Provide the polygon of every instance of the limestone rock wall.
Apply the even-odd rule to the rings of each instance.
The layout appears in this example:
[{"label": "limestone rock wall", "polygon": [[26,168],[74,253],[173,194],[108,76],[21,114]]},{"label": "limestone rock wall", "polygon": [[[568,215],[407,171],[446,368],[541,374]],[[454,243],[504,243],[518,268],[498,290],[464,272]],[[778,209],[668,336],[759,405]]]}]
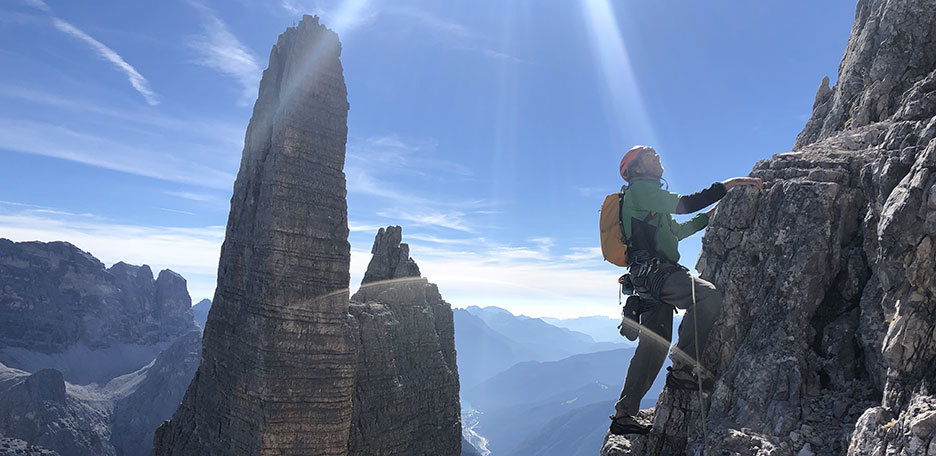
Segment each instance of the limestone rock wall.
[{"label": "limestone rock wall", "polygon": [[106,407],[87,401],[74,390],[68,391],[62,372],[52,369],[44,369],[31,374],[0,365],[0,434],[66,455],[85,456],[117,456],[109,441],[111,435]]},{"label": "limestone rock wall", "polygon": [[[149,266],[135,266],[120,262],[109,268],[91,255],[66,242],[14,242],[0,238],[0,324],[0,350],[21,349],[42,354],[58,354],[79,344],[90,350],[105,349],[118,344],[150,345],[166,343],[194,328],[191,304],[185,281],[180,275],[168,270],[161,271],[156,280]],[[11,367],[20,367],[8,357],[0,358]],[[150,361],[151,357],[123,373],[135,370]]]},{"label": "limestone rock wall", "polygon": [[839,70],[838,83],[830,89],[828,77],[823,80],[817,93],[812,116],[796,140],[795,149],[834,135],[844,130],[862,127],[881,121],[917,121],[929,118],[936,103],[933,93],[936,88],[936,54],[933,50],[936,45],[936,11],[929,0],[860,0],[857,4],[855,22]]},{"label": "limestone rock wall", "polygon": [[409,256],[409,248],[407,244],[401,243],[402,237],[402,230],[400,226],[389,226],[385,229],[380,227],[376,236],[372,249],[372,256],[361,284],[367,284],[375,282],[408,277],[420,277],[420,272],[418,266]]},{"label": "limestone rock wall", "polygon": [[664,390],[654,410],[642,412],[655,424],[650,436],[630,439],[609,435],[602,450],[603,455],[639,454],[850,455],[936,455],[936,200],[936,23],[936,0],[863,0],[858,3],[855,26],[834,89],[822,82],[812,118],[798,138],[795,150],[755,164],[752,175],[763,178],[767,187],[762,191],[746,188],[733,189],[721,203],[705,235],[698,269],[726,295],[723,309],[702,359],[716,377],[715,390],[700,401],[697,392]]},{"label": "limestone rock wall", "polygon": [[198,366],[202,347],[201,332],[196,329],[179,337],[150,364],[138,373],[139,380],[133,380],[135,387],[131,394],[119,394],[113,405],[110,418],[111,424],[111,442],[118,455],[147,455],[152,453],[153,439],[156,428],[172,415],[185,393]]},{"label": "limestone rock wall", "polygon": [[271,51],[269,68],[265,70],[246,137],[241,166],[235,185],[220,262],[218,284],[204,332],[204,346],[199,367],[182,403],[170,421],[159,428],[155,440],[155,455],[209,454],[343,454],[346,450],[351,418],[351,400],[356,362],[348,308],[349,256],[344,164],[349,106],[339,58],[341,48],[336,34],[318,23],[318,18],[306,16],[296,27],[287,28]]},{"label": "limestone rock wall", "polygon": [[454,343],[454,324],[451,306],[442,299],[437,287],[419,276],[417,264],[408,256],[408,246],[401,243],[401,227],[391,226],[378,232],[372,250],[374,254],[360,289],[352,298],[350,312],[354,316],[359,356],[353,400],[352,426],[348,450],[348,455],[425,455],[456,456],[461,454],[461,435],[459,389]]}]

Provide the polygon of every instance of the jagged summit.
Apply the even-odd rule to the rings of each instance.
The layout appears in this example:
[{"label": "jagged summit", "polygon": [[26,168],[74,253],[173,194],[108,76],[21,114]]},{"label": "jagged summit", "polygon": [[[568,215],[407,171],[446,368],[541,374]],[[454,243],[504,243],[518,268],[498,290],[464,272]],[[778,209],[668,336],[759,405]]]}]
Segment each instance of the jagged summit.
[{"label": "jagged summit", "polygon": [[936,110],[936,71],[936,9],[930,0],[860,0],[857,5],[856,18],[839,70],[838,81],[834,88],[829,88],[829,78],[823,78],[817,93],[812,116],[796,139],[794,149],[799,149],[842,131],[859,128],[881,121],[919,121],[929,119]]},{"label": "jagged summit", "polygon": [[936,453],[936,243],[936,0],[863,0],[858,3],[855,23],[834,89],[824,80],[817,95],[814,114],[797,140],[795,150],[757,163],[751,174],[764,180],[766,189],[734,188],[722,201],[703,238],[703,250],[697,269],[724,293],[724,305],[701,361],[717,375],[715,390],[700,403],[697,392],[664,390],[653,410],[644,411],[655,430],[645,437],[608,436],[600,453],[604,456],[631,454],[848,455],[899,454],[922,456]]},{"label": "jagged summit", "polygon": [[149,453],[155,426],[170,416],[195,371],[201,338],[194,321],[184,278],[169,270],[163,270],[155,280],[150,266],[136,266],[120,262],[109,268],[90,254],[66,242],[14,242],[0,238],[0,454],[56,454],[80,456],[102,456]]},{"label": "jagged summit", "polygon": [[136,370],[148,363],[175,338],[195,328],[185,279],[170,270],[163,270],[155,280],[149,266],[135,266],[120,262],[108,268],[92,255],[66,242],[15,242],[0,238],[0,349],[0,361],[10,367],[31,371],[50,366],[62,371],[68,381],[76,384],[105,383],[113,378]]},{"label": "jagged summit", "polygon": [[365,278],[359,291],[352,296],[350,310],[358,335],[358,364],[356,373],[352,425],[348,454],[362,456],[380,454],[446,455],[457,456],[462,449],[458,374],[455,355],[453,314],[450,305],[443,300],[437,286],[420,277],[416,263],[409,257],[408,246],[401,243],[402,229],[397,225],[378,230],[368,271],[373,282]]},{"label": "jagged summit", "polygon": [[420,271],[415,261],[409,257],[409,245],[402,242],[402,228],[398,226],[389,226],[378,229],[372,249],[372,256],[362,281],[362,285],[374,282],[409,277],[420,277]]}]

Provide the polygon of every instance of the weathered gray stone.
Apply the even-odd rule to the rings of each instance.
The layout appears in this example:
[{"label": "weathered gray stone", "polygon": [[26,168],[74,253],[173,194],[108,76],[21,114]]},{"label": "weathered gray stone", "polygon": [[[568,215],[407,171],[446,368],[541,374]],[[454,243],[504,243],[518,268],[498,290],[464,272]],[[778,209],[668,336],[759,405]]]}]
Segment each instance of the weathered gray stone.
[{"label": "weathered gray stone", "polygon": [[933,99],[934,69],[936,62],[936,27],[936,10],[930,0],[860,0],[857,7],[856,18],[848,44],[840,66],[838,82],[830,94],[820,86],[813,115],[797,138],[794,148],[799,149],[844,130],[857,128],[894,117],[900,120],[930,119],[933,115],[936,104]]},{"label": "weathered gray stone", "polygon": [[146,455],[152,453],[154,432],[163,421],[171,417],[185,393],[199,364],[199,359],[202,347],[200,330],[195,329],[178,338],[149,365],[137,374],[140,379],[132,393],[120,397],[115,401],[111,415],[111,443],[119,455]]},{"label": "weathered gray stone", "polygon": [[609,436],[601,454],[724,454],[761,455],[826,454],[922,456],[936,454],[932,428],[936,422],[936,240],[929,231],[929,188],[936,166],[936,142],[932,130],[936,109],[931,100],[932,74],[936,69],[936,0],[861,0],[836,87],[829,93],[824,82],[816,98],[814,114],[797,140],[794,151],[757,164],[751,174],[764,179],[766,190],[734,189],[723,200],[704,237],[700,264],[702,275],[724,292],[725,303],[701,362],[717,375],[715,390],[700,401],[697,392],[663,390],[655,408],[653,433],[628,441],[643,453],[615,449],[621,437]]},{"label": "weathered gray stone", "polygon": [[[102,384],[119,375],[130,373],[147,364],[174,339],[195,328],[185,280],[173,271],[163,270],[155,281],[149,266],[135,266],[120,262],[107,269],[93,256],[66,242],[13,242],[0,238],[0,361],[10,367],[31,371],[49,367],[62,371],[68,381],[79,384],[94,382]],[[106,353],[113,351],[121,356],[112,356],[107,365],[86,369],[95,352]]]},{"label": "weathered gray stone", "polygon": [[8,437],[0,436],[0,456],[59,456],[59,453],[49,449],[30,444],[22,440]]},{"label": "weathered gray stone", "polygon": [[32,374],[12,369],[0,364],[0,434],[21,440],[29,444],[54,450],[63,455],[88,456],[113,456],[117,454],[110,442],[109,416],[106,407],[91,401],[87,401],[73,393],[66,394],[66,384],[61,372],[51,369],[42,370]]},{"label": "weathered gray stone", "polygon": [[155,455],[218,454],[336,455],[347,452],[352,412],[356,343],[348,313],[349,256],[344,164],[349,106],[339,56],[341,50],[337,35],[320,24],[317,17],[305,16],[297,26],[288,28],[271,51],[269,69],[265,69],[246,138],[241,167],[235,184],[225,240],[221,251],[218,284],[204,332],[204,346],[198,371],[173,419],[158,428],[155,439]]},{"label": "weathered gray stone", "polygon": [[[373,248],[374,255],[360,290],[353,296],[350,310],[356,322],[359,355],[353,402],[352,426],[348,454],[364,456],[381,454],[434,455],[458,456],[462,447],[458,376],[455,356],[453,315],[450,305],[443,300],[436,286],[418,275],[418,269],[401,240],[401,228],[392,226],[378,231]],[[402,277],[387,270],[387,252],[406,266],[407,275]]]},{"label": "weathered gray stone", "polygon": [[372,256],[365,273],[362,284],[401,278],[414,277],[420,277],[419,269],[415,262],[409,257],[409,245],[401,243],[402,235],[402,230],[400,226],[389,226],[385,229],[381,227],[376,236],[372,251]]},{"label": "weathered gray stone", "polygon": [[181,398],[197,366],[200,335],[192,319],[191,303],[183,277],[164,269],[155,281],[149,267],[118,263],[107,270],[96,258],[67,243],[14,243],[0,239],[0,326],[11,325],[0,330],[0,350],[4,359],[14,361],[10,367],[0,364],[0,432],[27,444],[16,451],[42,447],[66,455],[138,455],[151,453],[154,427],[170,416]]}]

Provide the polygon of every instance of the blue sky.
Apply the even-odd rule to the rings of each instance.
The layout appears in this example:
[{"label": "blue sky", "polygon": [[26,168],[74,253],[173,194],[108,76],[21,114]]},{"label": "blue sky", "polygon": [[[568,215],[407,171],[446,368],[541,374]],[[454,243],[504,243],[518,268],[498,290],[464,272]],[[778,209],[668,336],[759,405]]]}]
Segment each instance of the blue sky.
[{"label": "blue sky", "polygon": [[[193,300],[211,297],[232,187],[261,74],[277,36],[305,13],[316,14],[340,35],[350,104],[347,173],[352,252],[352,289],[360,282],[376,228],[399,223],[416,262],[454,307],[497,305],[529,316],[617,315],[616,278],[622,271],[602,261],[597,249],[597,216],[602,198],[622,185],[616,167],[623,152],[634,144],[652,144],[660,152],[671,191],[689,193],[729,177],[747,174],[756,161],[788,150],[811,112],[815,92],[823,75],[834,79],[854,16],[854,1],[658,2],[600,0],[431,2],[427,1],[199,0],[154,2],[5,0],[0,7],[0,237],[16,240],[67,240],[110,264],[119,261],[173,269],[187,277]],[[681,243],[684,265],[693,266],[700,247],[700,234]]]}]

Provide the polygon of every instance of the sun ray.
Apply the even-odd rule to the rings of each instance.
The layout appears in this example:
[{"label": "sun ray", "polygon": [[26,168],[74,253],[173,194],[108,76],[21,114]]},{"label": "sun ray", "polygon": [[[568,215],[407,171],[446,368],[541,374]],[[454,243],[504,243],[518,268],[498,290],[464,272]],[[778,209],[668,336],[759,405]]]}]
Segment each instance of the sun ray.
[{"label": "sun ray", "polygon": [[596,58],[608,91],[614,120],[613,125],[622,125],[629,133],[627,137],[628,143],[636,143],[657,144],[657,138],[648,114],[634,73],[632,64],[610,0],[581,0],[583,14]]}]

